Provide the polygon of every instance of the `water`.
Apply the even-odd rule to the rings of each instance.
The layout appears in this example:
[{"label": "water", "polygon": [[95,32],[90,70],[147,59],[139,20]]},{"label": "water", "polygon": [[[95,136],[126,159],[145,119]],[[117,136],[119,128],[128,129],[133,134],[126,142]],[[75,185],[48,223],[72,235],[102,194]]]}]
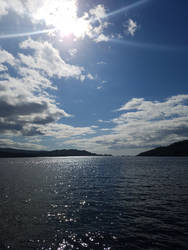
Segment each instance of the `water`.
[{"label": "water", "polygon": [[114,250],[123,249],[127,250],[148,249],[154,250],[159,249],[179,250],[188,249],[188,158],[107,157],[70,157],[66,158],[36,158],[0,159],[0,249],[14,249],[18,250],[27,249],[110,249]]}]

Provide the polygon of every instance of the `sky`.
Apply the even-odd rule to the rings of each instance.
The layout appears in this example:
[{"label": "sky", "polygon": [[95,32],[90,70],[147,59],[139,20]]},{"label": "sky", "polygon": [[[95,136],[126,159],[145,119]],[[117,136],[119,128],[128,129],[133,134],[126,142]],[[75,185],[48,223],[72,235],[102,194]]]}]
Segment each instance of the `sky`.
[{"label": "sky", "polygon": [[187,0],[105,0],[101,1],[91,0],[0,0],[0,147],[17,148],[39,150],[68,149],[72,148],[99,153],[109,153],[115,155],[135,155],[141,152],[188,138],[188,17],[187,13],[188,5]]}]

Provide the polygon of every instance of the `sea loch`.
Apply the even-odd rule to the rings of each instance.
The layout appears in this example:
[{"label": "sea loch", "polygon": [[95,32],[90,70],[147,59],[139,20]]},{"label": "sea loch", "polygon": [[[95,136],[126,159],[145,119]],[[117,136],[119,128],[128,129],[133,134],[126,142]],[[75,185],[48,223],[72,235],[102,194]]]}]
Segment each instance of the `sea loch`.
[{"label": "sea loch", "polygon": [[36,249],[114,249],[132,249],[136,250],[145,249],[158,250],[156,249],[183,250],[188,248],[188,158],[152,157],[71,157],[63,158],[5,158],[0,160],[0,249],[13,249],[17,250]]}]

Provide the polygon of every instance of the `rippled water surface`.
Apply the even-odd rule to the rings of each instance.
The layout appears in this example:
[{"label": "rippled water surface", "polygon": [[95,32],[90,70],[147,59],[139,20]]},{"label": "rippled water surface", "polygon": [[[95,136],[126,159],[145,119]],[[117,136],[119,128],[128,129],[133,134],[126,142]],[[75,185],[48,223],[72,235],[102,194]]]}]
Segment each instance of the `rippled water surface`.
[{"label": "rippled water surface", "polygon": [[102,249],[110,250],[131,249],[135,250],[140,249],[175,249],[179,250],[188,249],[188,158],[107,157],[68,157],[66,158],[36,158],[0,159],[0,249],[14,249],[18,250],[27,249]]}]

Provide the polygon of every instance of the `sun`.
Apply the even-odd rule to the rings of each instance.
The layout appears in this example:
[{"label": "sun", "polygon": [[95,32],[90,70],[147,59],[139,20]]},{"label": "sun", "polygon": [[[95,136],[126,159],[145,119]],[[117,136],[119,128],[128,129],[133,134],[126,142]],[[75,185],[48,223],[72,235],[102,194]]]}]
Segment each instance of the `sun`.
[{"label": "sun", "polygon": [[61,36],[64,36],[73,35],[78,38],[80,38],[84,37],[87,32],[88,28],[88,26],[87,22],[86,22],[80,18],[74,19],[76,18],[68,19],[67,17],[67,24],[66,26],[62,26],[59,28]]},{"label": "sun", "polygon": [[85,35],[88,31],[90,27],[89,21],[85,16],[81,17],[78,17],[77,14],[78,9],[76,0],[55,0],[53,1],[46,1],[45,5],[42,6],[37,13],[36,12],[35,18],[42,20],[44,20],[45,24],[49,26],[53,26],[59,33],[61,37],[64,37],[72,35],[77,38],[81,38],[85,36]]}]

